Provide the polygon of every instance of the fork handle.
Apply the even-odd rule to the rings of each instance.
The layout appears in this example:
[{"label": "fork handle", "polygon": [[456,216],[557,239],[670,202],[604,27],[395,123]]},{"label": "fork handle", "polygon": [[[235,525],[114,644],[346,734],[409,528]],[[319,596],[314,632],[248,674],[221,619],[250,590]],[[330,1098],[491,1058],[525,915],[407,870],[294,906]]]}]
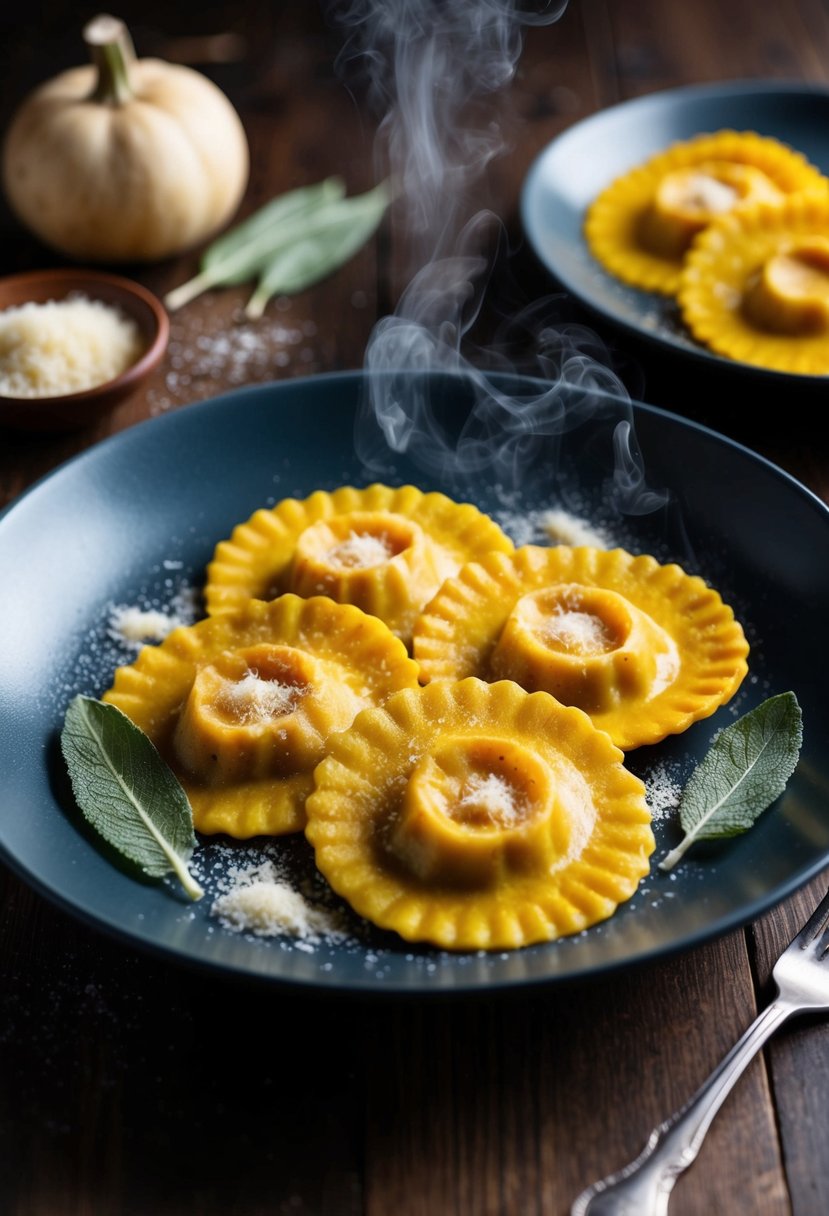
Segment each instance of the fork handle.
[{"label": "fork handle", "polygon": [[572,1216],[666,1216],[670,1194],[677,1179],[695,1160],[710,1125],[723,1102],[747,1066],[766,1041],[788,1017],[797,1011],[797,1007],[778,996],[754,1021],[688,1103],[673,1116],[653,1130],[644,1149],[636,1159],[617,1172],[590,1186],[577,1197],[571,1208]]}]

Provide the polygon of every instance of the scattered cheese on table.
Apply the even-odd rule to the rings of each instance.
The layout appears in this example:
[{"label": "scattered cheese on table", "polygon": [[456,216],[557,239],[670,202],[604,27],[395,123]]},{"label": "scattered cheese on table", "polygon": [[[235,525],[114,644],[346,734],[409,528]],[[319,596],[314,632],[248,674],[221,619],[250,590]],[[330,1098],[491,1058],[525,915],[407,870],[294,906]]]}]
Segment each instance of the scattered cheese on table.
[{"label": "scattered cheese on table", "polygon": [[85,390],[114,379],[141,357],[144,346],[137,324],[112,305],[80,295],[73,295],[63,300],[41,303],[29,302],[0,311],[0,394],[17,398],[33,398],[68,394]]}]

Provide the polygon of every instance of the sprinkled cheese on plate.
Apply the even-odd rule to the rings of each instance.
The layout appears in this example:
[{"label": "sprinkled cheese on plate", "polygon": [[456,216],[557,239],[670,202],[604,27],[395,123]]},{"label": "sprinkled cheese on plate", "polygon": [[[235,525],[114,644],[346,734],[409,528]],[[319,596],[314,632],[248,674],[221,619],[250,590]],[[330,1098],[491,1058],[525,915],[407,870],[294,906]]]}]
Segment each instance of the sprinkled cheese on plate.
[{"label": "sprinkled cheese on plate", "polygon": [[325,930],[326,922],[306,901],[301,894],[284,882],[260,881],[220,896],[213,905],[213,913],[229,928],[239,931],[247,931],[260,936],[271,936],[284,933],[301,937],[313,936]]},{"label": "sprinkled cheese on plate", "polygon": [[107,634],[111,639],[135,650],[139,650],[143,644],[161,642],[175,627],[193,623],[199,610],[195,589],[183,588],[173,598],[168,608],[163,609],[150,605],[110,605]]},{"label": "sprinkled cheese on plate", "polygon": [[582,545],[599,548],[610,548],[607,538],[599,531],[577,517],[561,509],[552,509],[544,512],[540,522],[543,529],[551,543],[573,546]]},{"label": "sprinkled cheese on plate", "polygon": [[8,397],[31,398],[68,394],[85,390],[114,379],[140,358],[145,346],[136,323],[111,305],[79,295],[73,295],[63,300],[40,303],[30,302],[0,311],[0,393]]},{"label": "sprinkled cheese on plate", "polygon": [[648,802],[654,822],[668,819],[678,807],[681,799],[683,784],[681,777],[674,774],[663,764],[657,764],[647,775],[645,780]]},{"label": "sprinkled cheese on plate", "polygon": [[273,862],[266,860],[243,868],[231,868],[228,888],[214,900],[210,913],[227,929],[260,937],[284,936],[310,943],[342,940],[345,936],[345,921],[341,908],[329,908],[307,898],[281,876]]},{"label": "sprinkled cheese on plate", "polygon": [[145,610],[135,607],[124,606],[114,609],[112,617],[111,628],[119,633],[127,642],[161,641],[175,626],[178,622],[168,615],[157,610]]}]

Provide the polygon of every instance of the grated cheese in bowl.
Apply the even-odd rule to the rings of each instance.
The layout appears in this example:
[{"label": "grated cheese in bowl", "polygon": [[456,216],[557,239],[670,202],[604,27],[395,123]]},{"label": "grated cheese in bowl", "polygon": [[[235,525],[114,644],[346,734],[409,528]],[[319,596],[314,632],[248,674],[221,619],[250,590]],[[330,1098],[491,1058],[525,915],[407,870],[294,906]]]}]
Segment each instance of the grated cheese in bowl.
[{"label": "grated cheese in bowl", "polygon": [[7,397],[28,398],[61,396],[86,390],[115,379],[142,356],[145,346],[137,323],[115,307],[80,294],[73,294],[63,299],[38,303],[31,301],[0,311],[0,394]]}]

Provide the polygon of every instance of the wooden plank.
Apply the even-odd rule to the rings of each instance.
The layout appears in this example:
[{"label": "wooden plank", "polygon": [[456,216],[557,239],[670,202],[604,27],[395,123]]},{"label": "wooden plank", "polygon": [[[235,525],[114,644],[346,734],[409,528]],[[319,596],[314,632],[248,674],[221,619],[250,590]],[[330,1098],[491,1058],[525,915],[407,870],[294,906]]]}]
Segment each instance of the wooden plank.
[{"label": "wooden plank", "polygon": [[6,1216],[179,1216],[185,1211],[202,1216],[272,1216],[276,1212],[357,1216],[362,1211],[360,1172],[361,1042],[357,1010],[337,1020],[331,1005],[262,985],[228,982],[149,957],[74,923],[0,868],[0,956],[3,960],[0,1008],[0,1208]]},{"label": "wooden plank", "polygon": [[[824,1016],[806,1015],[791,1022],[780,1031],[765,1049],[770,1062],[772,1090],[779,1124],[784,1164],[790,1187],[794,1216],[810,1216],[829,1211],[829,1128],[825,1119],[826,1096],[829,1091],[829,1024]],[[776,959],[826,892],[829,878],[825,873],[755,924],[753,935],[758,981],[764,1003],[772,998],[774,991],[770,973]]]},{"label": "wooden plank", "polygon": [[829,40],[825,14],[814,3],[802,4],[794,0],[768,8],[758,22],[756,7],[748,0],[734,0],[726,5],[678,5],[619,0],[608,7],[608,17],[603,22],[596,11],[602,7],[601,0],[594,0],[584,11],[593,14],[596,26],[609,26],[613,51],[604,50],[601,63],[612,64],[620,99],[682,85],[752,78],[793,79],[827,81],[829,72],[825,58],[819,53],[817,39]]},{"label": "wooden plank", "polygon": [[[368,1114],[366,1216],[418,1216],[431,1212],[564,1214],[577,1193],[589,1182],[626,1163],[640,1151],[652,1127],[685,1102],[754,1016],[751,980],[742,933],[675,960],[540,996],[372,1012],[369,1042],[381,1068],[366,1060]],[[776,1131],[762,1062],[754,1064],[713,1127],[698,1166],[677,1185],[671,1216],[709,1216],[713,1212],[750,1212],[759,1216],[785,1216],[789,1209],[777,1147]]]}]

